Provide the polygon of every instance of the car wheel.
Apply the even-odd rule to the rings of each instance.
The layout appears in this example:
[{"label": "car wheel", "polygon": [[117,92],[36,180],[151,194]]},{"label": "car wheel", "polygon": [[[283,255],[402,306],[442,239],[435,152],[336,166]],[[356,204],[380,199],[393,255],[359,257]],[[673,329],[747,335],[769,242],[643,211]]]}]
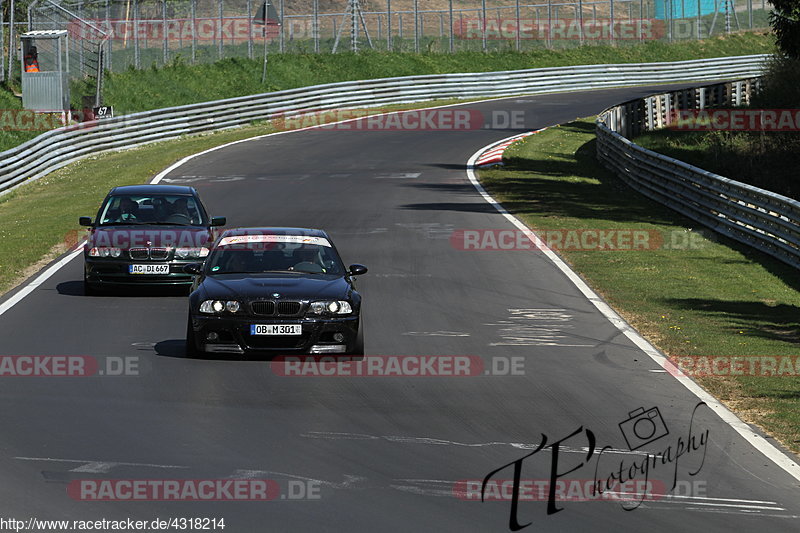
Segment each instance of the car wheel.
[{"label": "car wheel", "polygon": [[189,315],[187,322],[186,338],[185,353],[186,357],[191,358],[195,358],[200,356],[200,352],[197,348],[196,343],[196,336],[194,330],[192,326],[191,315]]},{"label": "car wheel", "polygon": [[84,289],[84,296],[97,296],[100,292],[100,291],[97,285],[90,282],[85,278],[83,283]]},{"label": "car wheel", "polygon": [[360,356],[364,356],[364,331],[363,322],[361,322],[357,336],[354,349],[350,353],[350,355]]}]

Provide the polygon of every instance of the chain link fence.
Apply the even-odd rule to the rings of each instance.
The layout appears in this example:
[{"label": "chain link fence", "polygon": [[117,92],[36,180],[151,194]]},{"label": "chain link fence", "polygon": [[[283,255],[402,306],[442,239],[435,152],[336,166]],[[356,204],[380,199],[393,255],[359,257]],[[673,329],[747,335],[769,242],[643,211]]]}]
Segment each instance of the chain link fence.
[{"label": "chain link fence", "polygon": [[[671,42],[709,37],[741,30],[768,28],[769,3],[762,0],[274,0],[79,0],[32,0],[25,30],[63,29],[69,31],[73,77],[95,77],[99,67],[112,71],[157,66],[180,61],[193,64],[234,57],[262,58],[272,53],[325,53],[374,49],[403,52],[439,52],[561,49],[591,44],[622,46],[647,41]],[[1,66],[12,77],[18,64],[17,50],[20,21],[6,20],[1,27],[7,50]]]}]

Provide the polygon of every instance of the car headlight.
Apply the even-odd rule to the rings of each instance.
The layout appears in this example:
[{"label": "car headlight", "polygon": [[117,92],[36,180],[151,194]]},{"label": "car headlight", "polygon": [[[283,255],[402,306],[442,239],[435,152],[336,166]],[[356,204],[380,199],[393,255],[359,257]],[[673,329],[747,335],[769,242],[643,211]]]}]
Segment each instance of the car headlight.
[{"label": "car headlight", "polygon": [[110,257],[116,258],[120,257],[121,253],[121,248],[103,247],[94,247],[89,250],[89,256],[94,257],[101,257],[105,258]]},{"label": "car headlight", "polygon": [[238,301],[207,300],[206,300],[201,303],[199,310],[201,313],[210,314],[220,314],[224,311],[235,313],[239,311],[240,305]]},{"label": "car headlight", "polygon": [[309,314],[320,315],[326,314],[339,315],[344,315],[353,313],[350,302],[342,300],[338,300],[336,301],[319,301],[311,302],[309,309]]},{"label": "car headlight", "polygon": [[175,257],[179,259],[188,259],[203,258],[209,255],[209,249],[204,247],[181,247],[175,249]]}]

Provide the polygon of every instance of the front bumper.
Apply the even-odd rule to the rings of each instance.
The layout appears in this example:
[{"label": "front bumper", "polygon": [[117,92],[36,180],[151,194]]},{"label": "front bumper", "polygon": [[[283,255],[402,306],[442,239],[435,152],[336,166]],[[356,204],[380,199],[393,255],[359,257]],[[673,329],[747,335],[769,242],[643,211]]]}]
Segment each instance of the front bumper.
[{"label": "front bumper", "polygon": [[[203,315],[192,315],[191,321],[197,350],[214,353],[243,354],[250,353],[295,354],[352,353],[356,348],[359,324],[359,315],[337,318],[295,318],[287,319],[243,316],[239,317]],[[252,324],[302,324],[302,335],[250,335],[250,329]],[[342,340],[335,340],[336,334],[341,334]]]},{"label": "front bumper", "polygon": [[[170,286],[192,284],[193,276],[184,272],[182,267],[199,260],[133,261],[129,259],[111,259],[107,258],[95,259],[84,256],[84,272],[86,281],[98,286],[109,285],[165,285]],[[159,264],[169,264],[169,274],[129,274],[129,265],[146,263]]]}]

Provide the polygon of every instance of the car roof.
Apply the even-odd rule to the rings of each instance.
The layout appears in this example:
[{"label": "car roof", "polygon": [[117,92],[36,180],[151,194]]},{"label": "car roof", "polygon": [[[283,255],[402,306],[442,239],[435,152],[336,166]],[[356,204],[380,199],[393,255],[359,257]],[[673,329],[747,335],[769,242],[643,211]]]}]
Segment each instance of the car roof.
[{"label": "car roof", "polygon": [[143,185],[121,186],[113,188],[109,193],[109,196],[126,194],[133,195],[158,195],[162,194],[179,195],[195,195],[196,191],[191,187],[186,186],[164,185],[148,185]]},{"label": "car roof", "polygon": [[244,235],[274,234],[275,235],[297,235],[329,238],[327,233],[321,229],[288,227],[246,227],[242,228],[235,228],[227,230],[220,237],[226,237]]}]

